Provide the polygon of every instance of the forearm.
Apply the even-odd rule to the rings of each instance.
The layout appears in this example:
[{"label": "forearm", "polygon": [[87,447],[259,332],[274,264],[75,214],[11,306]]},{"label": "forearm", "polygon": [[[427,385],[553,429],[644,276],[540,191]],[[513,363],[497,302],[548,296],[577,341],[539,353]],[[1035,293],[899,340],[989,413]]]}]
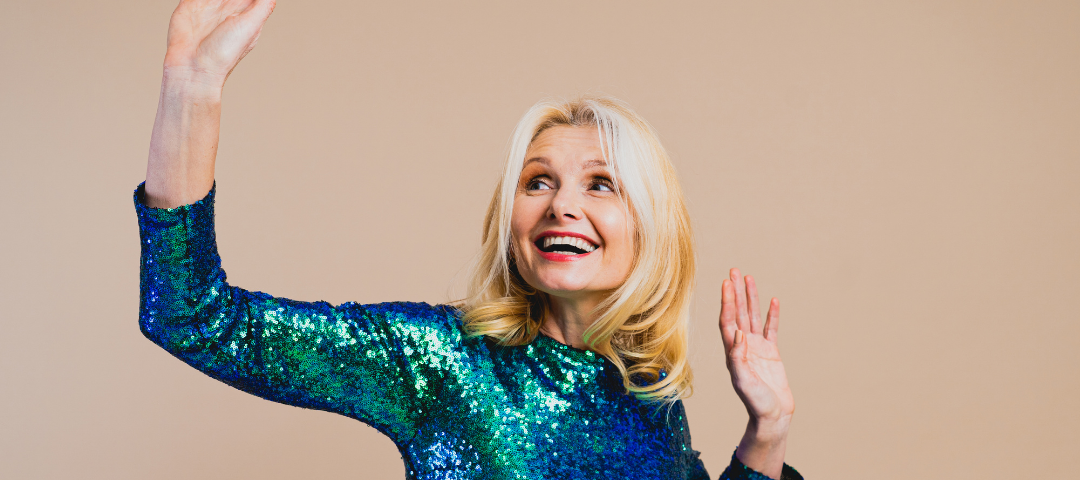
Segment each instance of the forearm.
[{"label": "forearm", "polygon": [[747,428],[737,450],[736,455],[743,464],[774,479],[780,479],[783,470],[789,420],[764,422],[751,419],[748,423]]},{"label": "forearm", "polygon": [[192,203],[204,197],[214,183],[214,168],[220,128],[221,96],[224,79],[212,75],[202,74],[186,69],[166,67],[164,71],[156,118],[151,139],[145,186],[147,206],[158,208],[169,208]]}]

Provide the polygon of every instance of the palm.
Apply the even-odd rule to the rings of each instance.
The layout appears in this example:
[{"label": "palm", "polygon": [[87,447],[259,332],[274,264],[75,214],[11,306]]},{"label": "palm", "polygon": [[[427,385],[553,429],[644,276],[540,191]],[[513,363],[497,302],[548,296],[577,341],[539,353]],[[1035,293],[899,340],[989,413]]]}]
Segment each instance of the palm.
[{"label": "palm", "polygon": [[196,72],[225,78],[246,54],[255,46],[262,28],[275,5],[274,0],[183,0],[175,10],[170,21],[165,67],[189,69]]},{"label": "palm", "polygon": [[790,417],[794,410],[794,403],[778,348],[779,302],[775,299],[771,300],[766,322],[762,324],[759,311],[756,286],[752,277],[748,276],[744,280],[737,269],[731,269],[731,281],[724,281],[720,325],[729,370],[734,388],[753,419],[760,420],[781,420]]}]

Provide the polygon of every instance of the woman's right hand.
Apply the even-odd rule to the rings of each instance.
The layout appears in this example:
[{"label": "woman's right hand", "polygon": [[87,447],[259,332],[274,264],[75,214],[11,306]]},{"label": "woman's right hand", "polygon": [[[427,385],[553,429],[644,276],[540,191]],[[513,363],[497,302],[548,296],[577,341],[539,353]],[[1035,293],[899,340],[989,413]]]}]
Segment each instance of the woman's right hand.
[{"label": "woman's right hand", "polygon": [[225,80],[244,56],[254,48],[263,26],[274,8],[275,0],[182,0],[170,19],[168,42],[157,114],[151,139],[145,188],[147,206],[158,208],[169,208],[192,203],[204,197],[214,184],[214,169],[220,129],[221,95]]},{"label": "woman's right hand", "polygon": [[219,88],[241,59],[254,48],[265,23],[275,6],[275,0],[182,0],[173,13],[169,25],[167,49],[164,65],[167,75],[179,75],[195,80],[217,83]]}]

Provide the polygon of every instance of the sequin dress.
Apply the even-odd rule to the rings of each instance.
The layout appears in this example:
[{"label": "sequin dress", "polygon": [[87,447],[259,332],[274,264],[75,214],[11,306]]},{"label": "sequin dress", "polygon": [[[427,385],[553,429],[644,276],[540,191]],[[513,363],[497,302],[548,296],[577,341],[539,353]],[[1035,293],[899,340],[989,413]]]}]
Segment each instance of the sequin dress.
[{"label": "sequin dress", "polygon": [[[704,479],[709,477],[691,442],[684,407],[679,401],[669,411],[642,402],[624,393],[618,371],[601,355],[564,345],[543,335],[527,346],[501,347],[484,338],[462,335],[459,312],[450,306],[400,302],[368,305],[293,301],[228,285],[217,251],[213,210],[214,189],[201,201],[169,210],[146,207],[141,184],[134,194],[141,235],[141,288],[140,327],[146,336],[178,358],[214,378],[267,400],[341,414],[369,424],[392,440],[401,453],[408,479]],[[719,478],[764,480],[768,478],[742,465],[733,454],[732,463]],[[802,478],[786,465],[784,479]]]}]

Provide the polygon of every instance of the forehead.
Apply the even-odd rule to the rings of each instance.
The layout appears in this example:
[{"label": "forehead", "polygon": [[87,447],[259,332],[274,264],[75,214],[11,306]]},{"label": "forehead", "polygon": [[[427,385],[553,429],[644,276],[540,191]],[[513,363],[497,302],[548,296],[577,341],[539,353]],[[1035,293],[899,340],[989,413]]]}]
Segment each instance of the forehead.
[{"label": "forehead", "polygon": [[606,166],[597,127],[590,127],[556,126],[548,128],[539,134],[528,147],[525,159],[526,166],[534,162],[538,162],[550,165],[555,164],[572,164],[580,168],[595,166]]}]

